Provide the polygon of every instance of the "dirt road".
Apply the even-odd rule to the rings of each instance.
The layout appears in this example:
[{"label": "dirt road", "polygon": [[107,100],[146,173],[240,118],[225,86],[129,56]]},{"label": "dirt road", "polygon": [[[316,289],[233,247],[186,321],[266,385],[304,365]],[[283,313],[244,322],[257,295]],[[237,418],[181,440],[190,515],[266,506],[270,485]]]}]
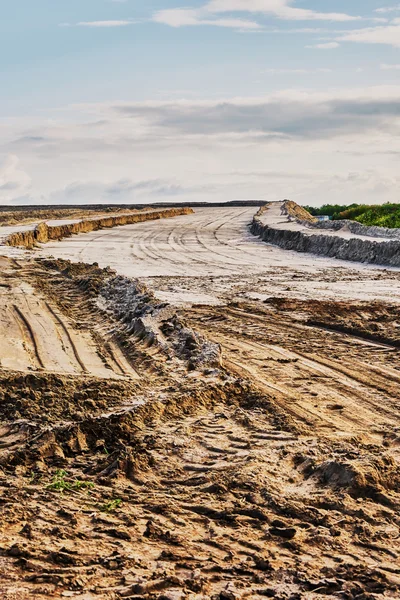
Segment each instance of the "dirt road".
[{"label": "dirt road", "polygon": [[149,222],[81,235],[45,245],[36,255],[47,257],[52,256],[88,263],[98,262],[101,267],[109,266],[124,276],[142,278],[160,297],[175,304],[180,303],[204,302],[214,304],[234,298],[240,299],[257,297],[263,299],[273,296],[343,299],[400,301],[400,271],[393,269],[370,268],[366,265],[286,251],[264,243],[250,233],[248,227],[254,213],[254,207],[246,208],[197,208],[195,214],[154,222]]},{"label": "dirt road", "polygon": [[[344,303],[340,306],[334,303],[302,303],[290,300],[283,302],[273,301],[267,305],[247,304],[231,305],[213,309],[211,314],[209,307],[196,307],[186,311],[186,315],[195,320],[196,328],[221,345],[226,366],[239,375],[249,379],[266,394],[274,396],[274,401],[301,426],[311,429],[321,437],[350,439],[356,436],[360,443],[384,443],[397,456],[399,438],[393,432],[393,423],[400,423],[400,400],[399,339],[391,337],[392,315],[388,316],[388,309],[377,304],[371,309]],[[384,314],[390,318],[387,326],[382,325],[379,339],[374,330],[377,323],[384,323]],[[341,322],[337,315],[338,309],[347,315]],[[340,322],[347,325],[348,334],[341,332]],[[358,324],[351,328],[352,317]],[[368,326],[368,317],[370,330],[362,328]]]},{"label": "dirt road", "polygon": [[72,321],[61,314],[56,305],[40,295],[31,285],[29,269],[17,262],[2,258],[0,262],[1,273],[0,278],[0,368],[23,372],[48,372],[70,374],[89,374],[97,377],[112,378],[125,376],[138,377],[136,372],[130,367],[112,341],[106,341],[97,333],[77,329]]},{"label": "dirt road", "polygon": [[[399,273],[286,252],[251,237],[246,226],[252,209],[202,209],[194,215],[80,235],[28,254],[39,260],[1,259],[0,294],[0,590],[4,600],[22,600],[72,597],[83,600],[131,598],[137,600],[261,600],[267,596],[279,600],[396,600],[400,595],[400,318]],[[116,268],[118,273],[92,265],[42,257],[52,253]],[[122,275],[141,275],[139,282]]]}]

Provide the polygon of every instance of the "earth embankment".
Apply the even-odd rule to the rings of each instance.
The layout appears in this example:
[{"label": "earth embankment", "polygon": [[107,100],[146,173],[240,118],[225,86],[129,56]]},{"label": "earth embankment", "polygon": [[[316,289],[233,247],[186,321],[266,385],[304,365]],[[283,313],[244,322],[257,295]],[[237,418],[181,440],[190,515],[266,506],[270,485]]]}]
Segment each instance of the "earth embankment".
[{"label": "earth embankment", "polygon": [[297,252],[304,252],[343,260],[396,267],[400,267],[400,241],[396,239],[390,239],[369,234],[352,231],[347,226],[337,231],[333,229],[316,234],[312,221],[305,224],[303,220],[299,220],[298,213],[292,206],[296,203],[274,202],[269,204],[265,210],[259,211],[253,219],[251,226],[251,232],[266,242],[280,247],[286,250],[293,250]]},{"label": "earth embankment", "polygon": [[10,246],[14,246],[30,248],[34,247],[37,243],[46,243],[52,240],[59,240],[80,233],[85,233],[118,226],[126,225],[164,218],[169,218],[181,215],[191,214],[193,210],[187,207],[179,207],[162,210],[158,210],[106,216],[97,218],[91,218],[70,222],[51,225],[45,222],[40,223],[33,228],[13,233],[6,239],[6,244]]}]

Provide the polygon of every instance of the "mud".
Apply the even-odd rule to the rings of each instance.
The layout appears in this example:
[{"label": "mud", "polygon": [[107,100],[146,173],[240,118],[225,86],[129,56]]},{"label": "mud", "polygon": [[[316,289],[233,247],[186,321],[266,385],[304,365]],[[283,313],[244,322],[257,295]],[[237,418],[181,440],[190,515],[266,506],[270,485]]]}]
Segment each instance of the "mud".
[{"label": "mud", "polygon": [[[138,224],[134,240],[150,240],[140,247],[153,255],[127,265],[148,276],[137,279],[108,267],[54,258],[1,259],[0,296],[0,591],[3,599],[49,598],[178,600],[305,599],[383,600],[400,598],[400,432],[399,305],[396,299],[397,272],[325,264],[317,269],[318,257],[281,267],[281,251],[249,236],[247,243],[223,208],[214,225],[205,229],[221,241],[213,245],[200,226],[196,228],[202,251],[193,242],[191,229],[182,230],[196,260],[188,263],[187,245],[179,248],[175,221]],[[168,290],[172,298],[207,293],[217,297],[217,304],[167,302]],[[343,298],[329,297],[329,286],[342,284],[347,290]],[[263,266],[260,257],[254,272],[248,272],[256,253],[278,262]],[[358,291],[372,275],[372,289],[365,300]],[[176,250],[165,253],[164,234]],[[159,269],[157,277],[150,277],[146,266]],[[210,223],[209,209],[204,210],[205,222]],[[378,291],[384,281],[388,294]],[[153,239],[158,226],[160,239]]]}]

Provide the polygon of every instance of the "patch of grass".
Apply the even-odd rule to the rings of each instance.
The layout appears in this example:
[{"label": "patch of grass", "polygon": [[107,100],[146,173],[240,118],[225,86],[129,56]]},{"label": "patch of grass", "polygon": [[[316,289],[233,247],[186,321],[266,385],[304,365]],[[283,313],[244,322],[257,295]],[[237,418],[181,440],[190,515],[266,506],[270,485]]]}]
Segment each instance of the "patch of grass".
[{"label": "patch of grass", "polygon": [[390,204],[388,203],[383,205],[365,207],[367,208],[362,214],[355,217],[355,220],[365,225],[372,225],[390,228],[400,228],[400,204]]},{"label": "patch of grass", "polygon": [[58,469],[55,474],[51,483],[46,486],[46,489],[62,492],[67,491],[78,491],[84,489],[90,489],[94,487],[94,484],[91,482],[87,482],[79,480],[69,480],[66,470]]},{"label": "patch of grass", "polygon": [[114,499],[100,506],[100,510],[103,512],[108,512],[106,513],[114,512],[119,508],[120,508],[122,501],[121,499]]}]

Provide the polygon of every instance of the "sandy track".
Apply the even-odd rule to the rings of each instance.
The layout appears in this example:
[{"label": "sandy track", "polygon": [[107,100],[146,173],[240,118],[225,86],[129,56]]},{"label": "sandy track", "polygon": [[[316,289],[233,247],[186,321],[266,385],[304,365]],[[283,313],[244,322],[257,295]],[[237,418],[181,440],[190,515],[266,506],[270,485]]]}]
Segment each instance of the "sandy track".
[{"label": "sandy track", "polygon": [[[293,320],[293,315],[283,315],[270,308],[243,305],[239,308],[227,307],[214,309],[212,315],[209,308],[193,308],[189,314],[195,318],[196,327],[221,344],[226,366],[239,375],[248,378],[268,395],[289,415],[321,437],[339,438],[359,436],[359,441],[381,443],[393,433],[393,424],[400,421],[400,371],[398,367],[398,349],[390,344],[377,343],[354,336],[334,333]],[[396,454],[397,439],[394,435],[395,443],[393,450]]]},{"label": "sandy track", "polygon": [[[5,600],[64,597],[163,600],[261,600],[267,596],[282,600],[399,598],[400,584],[400,464],[399,273],[287,252],[264,244],[247,232],[253,209],[201,209],[194,215],[79,235],[36,251],[114,267],[120,273],[142,277],[162,299],[196,304],[178,310],[157,300],[142,286],[95,267],[58,260],[1,262],[0,291],[0,589]],[[193,360],[206,342],[208,348],[222,348],[222,362],[200,363]],[[206,306],[202,301],[221,302],[224,306]],[[379,298],[392,303],[370,302]]]},{"label": "sandy track", "polygon": [[137,377],[136,372],[125,363],[122,369],[111,353],[107,357],[91,332],[87,330],[78,330],[72,321],[60,312],[58,308],[38,293],[29,282],[29,268],[20,267],[6,259],[1,259],[0,294],[0,365],[2,369],[25,372],[41,371],[74,375],[88,375],[105,378],[113,378],[122,376]]},{"label": "sandy track", "polygon": [[101,267],[110,266],[122,275],[144,278],[147,284],[155,290],[160,298],[175,303],[205,302],[213,304],[236,298],[250,297],[264,299],[273,295],[290,297],[313,298],[400,301],[400,271],[393,269],[372,268],[365,265],[288,251],[266,244],[250,233],[248,227],[255,211],[254,207],[246,208],[197,208],[194,214],[153,222],[148,222],[80,235],[44,246],[37,254],[44,257],[53,256],[88,263],[98,262]]},{"label": "sandy track", "polygon": [[255,209],[251,207],[244,209],[231,208],[197,209],[195,218],[191,215],[177,217],[170,221],[150,222],[115,229],[111,231],[95,232],[48,245],[40,251],[42,255],[55,254],[59,257],[90,262],[106,263],[125,275],[134,276],[145,274],[149,276],[183,276],[189,273],[194,276],[220,275],[245,272],[251,265],[255,272],[262,268],[262,258],[258,257],[260,244],[246,231],[246,226],[250,221]]}]

